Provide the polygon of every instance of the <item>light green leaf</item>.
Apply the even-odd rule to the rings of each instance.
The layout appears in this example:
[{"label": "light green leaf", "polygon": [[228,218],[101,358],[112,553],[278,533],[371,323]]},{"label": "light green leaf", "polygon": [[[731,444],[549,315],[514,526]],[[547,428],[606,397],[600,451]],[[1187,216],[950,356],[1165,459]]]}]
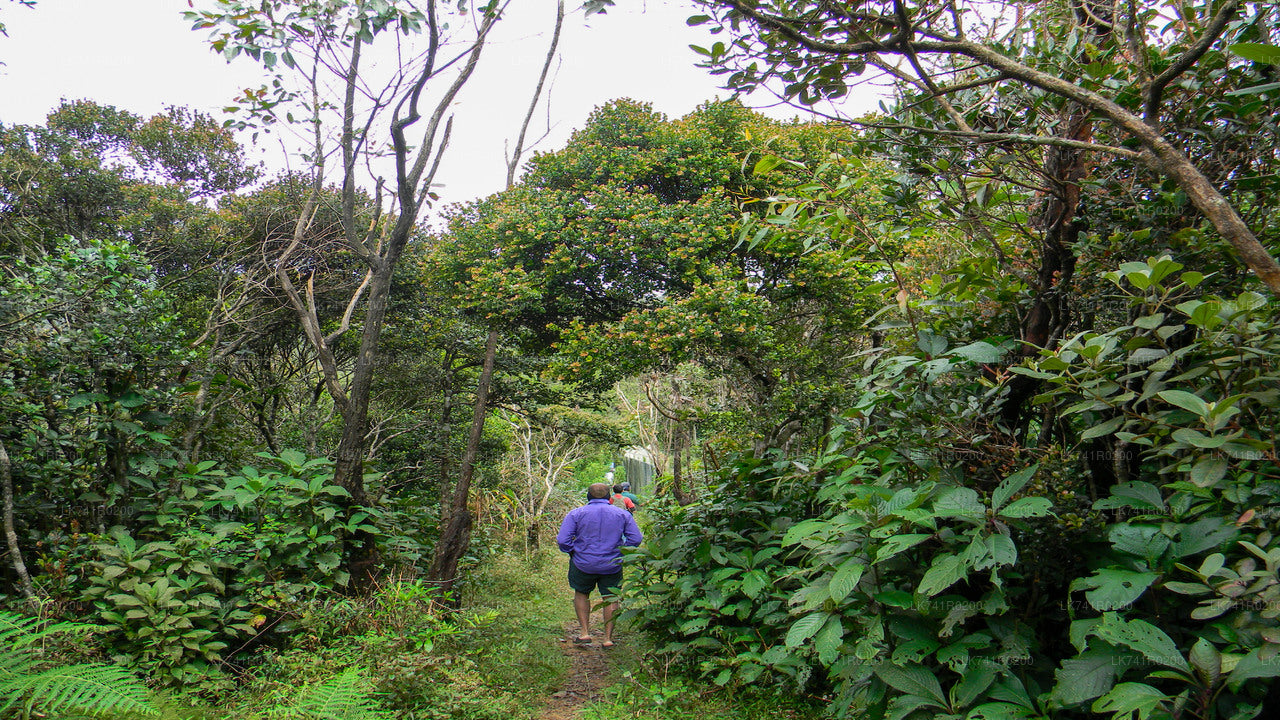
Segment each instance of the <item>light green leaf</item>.
[{"label": "light green leaf", "polygon": [[960,580],[966,577],[970,568],[960,555],[944,555],[936,558],[930,568],[924,575],[917,591],[927,597],[931,597],[945,590]]},{"label": "light green leaf", "polygon": [[1128,647],[1140,653],[1149,661],[1190,674],[1191,669],[1173,639],[1157,627],[1143,620],[1135,619],[1127,622],[1119,617],[1118,613],[1106,612],[1102,622],[1093,628],[1093,634],[1113,644]]},{"label": "light green leaf", "polygon": [[1280,65],[1280,48],[1274,45],[1259,43],[1247,42],[1229,45],[1228,50],[1235,55],[1254,62],[1273,65]]},{"label": "light green leaf", "polygon": [[832,576],[828,589],[831,599],[837,603],[841,603],[857,586],[865,570],[865,566],[860,559],[850,558],[840,565]]},{"label": "light green leaf", "polygon": [[1122,416],[1108,419],[1107,421],[1090,427],[1080,434],[1081,441],[1098,437],[1111,435],[1125,424],[1126,418]]},{"label": "light green leaf", "polygon": [[999,510],[1014,495],[1022,489],[1034,476],[1040,465],[1034,464],[1009,476],[1002,481],[992,493],[992,509]]},{"label": "light green leaf", "polygon": [[789,647],[797,647],[815,634],[826,622],[829,616],[826,612],[816,612],[805,616],[794,622],[789,630],[785,639],[785,645]]},{"label": "light green leaf", "polygon": [[1051,514],[1052,504],[1048,499],[1041,497],[1024,497],[1013,502],[998,513],[1001,517],[1014,519],[1046,516]]},{"label": "light green leaf", "polygon": [[1158,573],[1138,572],[1109,567],[1100,569],[1091,576],[1074,580],[1070,586],[1070,590],[1090,589],[1084,594],[1091,606],[1100,611],[1109,611],[1129,607],[1157,579]]},{"label": "light green leaf", "polygon": [[891,558],[933,537],[929,534],[903,534],[889,537],[878,550],[874,562],[879,563]]},{"label": "light green leaf", "polygon": [[1023,720],[1037,715],[1033,710],[1008,703],[997,702],[995,703],[985,703],[974,708],[966,715],[966,720]]},{"label": "light green leaf", "polygon": [[946,708],[947,702],[938,679],[933,673],[922,667],[914,667],[904,668],[888,663],[881,663],[874,668],[875,674],[884,682],[891,687],[901,692],[932,700],[937,707]]},{"label": "light green leaf", "polygon": [[961,357],[976,363],[984,363],[988,364],[999,362],[1005,351],[996,346],[984,341],[979,341],[955,348],[946,354]]},{"label": "light green leaf", "polygon": [[1135,711],[1139,720],[1147,719],[1170,698],[1158,689],[1146,684],[1128,682],[1119,684],[1093,704],[1092,709],[1095,713],[1113,713],[1113,720],[1131,720]]},{"label": "light green leaf", "polygon": [[816,636],[815,645],[821,662],[828,666],[838,659],[844,636],[843,622],[839,616],[833,615],[826,622]]},{"label": "light green leaf", "polygon": [[1202,417],[1207,417],[1209,413],[1209,408],[1205,401],[1193,393],[1177,390],[1166,390],[1157,393],[1157,396],[1171,404]]},{"label": "light green leaf", "polygon": [[1258,648],[1253,650],[1238,661],[1227,678],[1227,685],[1234,691],[1238,691],[1241,685],[1248,680],[1267,677],[1269,678],[1280,677],[1280,661],[1275,657],[1262,658],[1262,654],[1265,650],[1274,649],[1274,645],[1269,648]]},{"label": "light green leaf", "polygon": [[1229,466],[1228,462],[1225,458],[1214,456],[1207,456],[1200,458],[1192,468],[1190,475],[1192,482],[1199,487],[1213,487],[1224,478]]}]

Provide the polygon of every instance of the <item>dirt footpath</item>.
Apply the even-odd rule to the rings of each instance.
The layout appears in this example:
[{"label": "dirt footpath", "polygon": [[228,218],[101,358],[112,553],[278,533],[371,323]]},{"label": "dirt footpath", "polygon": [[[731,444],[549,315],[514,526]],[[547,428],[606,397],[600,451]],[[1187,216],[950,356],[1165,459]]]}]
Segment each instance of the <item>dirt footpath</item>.
[{"label": "dirt footpath", "polygon": [[576,645],[571,641],[579,632],[578,623],[571,621],[565,623],[561,641],[563,651],[570,661],[571,667],[562,687],[548,699],[540,720],[575,720],[584,706],[598,698],[600,691],[613,683],[612,672],[612,659],[613,649],[604,649],[600,643],[601,631],[595,627],[591,628],[597,639],[590,645]]}]

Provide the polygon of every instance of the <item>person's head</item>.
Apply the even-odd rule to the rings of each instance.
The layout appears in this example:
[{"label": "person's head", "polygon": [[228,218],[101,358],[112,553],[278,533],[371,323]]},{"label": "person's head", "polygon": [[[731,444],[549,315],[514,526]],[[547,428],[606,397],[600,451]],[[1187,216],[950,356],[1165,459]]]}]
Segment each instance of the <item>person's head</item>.
[{"label": "person's head", "polygon": [[588,499],[603,499],[608,498],[610,491],[609,486],[603,483],[593,483],[588,488],[588,492],[587,493]]},{"label": "person's head", "polygon": [[623,492],[623,488],[622,484],[616,484],[611,488],[615,494]]},{"label": "person's head", "polygon": [[620,484],[621,491],[630,491],[631,487],[629,482],[624,482]]}]

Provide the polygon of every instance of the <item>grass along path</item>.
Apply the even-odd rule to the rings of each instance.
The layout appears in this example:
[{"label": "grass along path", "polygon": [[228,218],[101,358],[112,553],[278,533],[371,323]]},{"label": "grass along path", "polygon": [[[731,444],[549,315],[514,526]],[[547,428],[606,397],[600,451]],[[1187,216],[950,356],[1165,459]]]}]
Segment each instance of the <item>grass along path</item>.
[{"label": "grass along path", "polygon": [[343,714],[343,720],[373,719],[430,720],[808,720],[819,716],[806,703],[764,691],[724,689],[671,672],[669,659],[651,652],[644,637],[620,623],[615,633],[616,647],[603,649],[600,610],[593,612],[595,643],[584,647],[571,643],[577,631],[567,580],[567,558],[554,550],[534,557],[509,552],[491,555],[468,575],[461,614],[433,614],[424,603],[421,581],[388,584],[372,598],[337,599],[318,604],[301,616],[289,643],[265,651],[243,670],[237,687],[209,706],[188,695],[197,706],[170,716],[203,720],[254,720],[303,717],[294,711],[302,694],[350,669],[367,679],[367,711]]},{"label": "grass along path", "polygon": [[528,699],[521,712],[507,715],[503,720],[528,717],[534,720],[810,720],[821,715],[812,703],[751,689],[728,690],[674,673],[662,658],[651,653],[645,638],[620,622],[614,633],[615,647],[606,649],[599,643],[603,633],[601,610],[593,610],[591,632],[597,640],[587,647],[571,643],[578,630],[572,607],[572,592],[566,583],[567,557],[557,552],[536,558],[497,557],[476,571],[473,596],[465,603],[477,610],[494,609],[501,619],[492,627],[485,629],[482,644],[490,647],[480,668],[487,673],[497,669],[490,663],[503,656],[518,665],[528,663],[529,671],[513,674],[501,673],[507,681],[491,676],[488,683]]}]

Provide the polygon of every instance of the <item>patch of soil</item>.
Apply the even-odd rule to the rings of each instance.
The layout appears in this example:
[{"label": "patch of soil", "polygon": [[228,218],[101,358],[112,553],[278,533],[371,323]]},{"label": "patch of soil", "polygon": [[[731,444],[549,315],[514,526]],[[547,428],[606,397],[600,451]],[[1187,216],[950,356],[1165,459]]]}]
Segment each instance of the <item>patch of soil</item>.
[{"label": "patch of soil", "polygon": [[548,698],[540,720],[574,720],[584,705],[598,698],[601,690],[612,683],[612,649],[605,649],[601,644],[600,634],[590,645],[579,645],[572,642],[579,632],[578,623],[570,621],[564,624],[564,635],[561,639],[563,652],[569,658],[571,665],[570,671],[561,689]]}]

